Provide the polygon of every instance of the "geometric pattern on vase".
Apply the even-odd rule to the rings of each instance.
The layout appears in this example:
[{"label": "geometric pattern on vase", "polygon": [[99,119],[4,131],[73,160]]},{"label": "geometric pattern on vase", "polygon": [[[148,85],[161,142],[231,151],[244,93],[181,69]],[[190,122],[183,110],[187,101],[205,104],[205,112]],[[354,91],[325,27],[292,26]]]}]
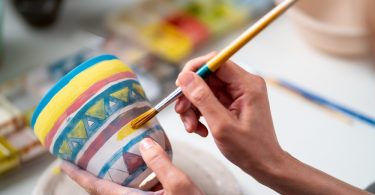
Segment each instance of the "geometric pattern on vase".
[{"label": "geometric pattern on vase", "polygon": [[128,124],[132,119],[148,110],[150,105],[142,88],[131,69],[115,57],[110,55],[102,55],[89,60],[78,66],[58,81],[44,97],[36,108],[32,118],[32,125],[35,133],[45,147],[53,154],[58,157],[73,163],[97,176],[125,186],[137,187],[151,172],[143,160],[138,149],[140,140],[146,137],[150,137],[160,144],[171,157],[172,151],[169,141],[157,120],[153,119],[141,128],[136,130],[129,128]]},{"label": "geometric pattern on vase", "polygon": [[123,155],[123,159],[125,163],[127,166],[127,171],[130,175],[136,172],[137,168],[141,166],[145,163],[140,155],[139,155],[132,153],[128,152],[124,152]]},{"label": "geometric pattern on vase", "polygon": [[[120,89],[116,91],[110,90],[113,88],[117,88],[120,86],[126,86],[130,85],[139,86],[138,82],[134,80],[128,80],[123,82],[118,85],[113,86],[97,96],[97,97],[93,99],[91,103],[86,105],[86,108],[82,108],[71,120],[69,124],[63,129],[54,147],[53,153],[56,153],[62,145],[58,140],[71,140],[69,134],[76,132],[76,126],[80,125],[78,131],[85,131],[89,138],[107,121],[108,117],[120,109],[136,102],[145,101],[145,98],[142,93],[139,93],[139,90],[129,90],[129,87],[120,88]],[[80,144],[75,147],[65,151],[70,151],[69,154],[59,152],[59,156],[65,160],[71,161],[75,161],[75,158],[78,152],[86,141],[86,139],[82,139]],[[83,122],[84,120],[86,124],[82,126]]]}]

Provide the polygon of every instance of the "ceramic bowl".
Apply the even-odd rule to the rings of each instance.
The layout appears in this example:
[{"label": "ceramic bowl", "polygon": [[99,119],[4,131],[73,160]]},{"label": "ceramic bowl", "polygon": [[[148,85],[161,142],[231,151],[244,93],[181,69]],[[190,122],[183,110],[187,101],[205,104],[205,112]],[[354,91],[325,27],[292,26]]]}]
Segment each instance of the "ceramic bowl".
[{"label": "ceramic bowl", "polygon": [[129,123],[132,119],[149,109],[150,105],[140,84],[131,69],[114,56],[110,55],[102,55],[84,62],[67,74],[52,87],[37,106],[32,118],[32,126],[35,133],[41,142],[53,155],[76,164],[82,169],[86,170],[100,178],[106,179],[125,186],[147,189],[157,182],[155,175],[146,165],[141,156],[137,145],[144,137],[150,137],[161,145],[171,157],[172,152],[169,141],[159,123],[155,118],[139,129],[132,129]]},{"label": "ceramic bowl", "polygon": [[346,57],[361,57],[369,54],[368,33],[366,27],[366,16],[365,12],[367,3],[373,0],[304,0],[299,2],[288,13],[298,30],[311,45],[323,51],[328,53]]}]

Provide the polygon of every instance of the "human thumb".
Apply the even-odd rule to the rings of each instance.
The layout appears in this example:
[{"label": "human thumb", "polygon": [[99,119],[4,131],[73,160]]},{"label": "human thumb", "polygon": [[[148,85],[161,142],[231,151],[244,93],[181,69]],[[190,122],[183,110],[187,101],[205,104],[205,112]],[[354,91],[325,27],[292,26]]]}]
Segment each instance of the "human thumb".
[{"label": "human thumb", "polygon": [[191,185],[190,179],[181,171],[173,165],[170,159],[165,151],[153,140],[149,138],[144,138],[140,143],[140,151],[143,158],[149,168],[153,170],[159,180],[165,189],[169,191],[177,190],[175,186],[181,186],[181,184]]}]

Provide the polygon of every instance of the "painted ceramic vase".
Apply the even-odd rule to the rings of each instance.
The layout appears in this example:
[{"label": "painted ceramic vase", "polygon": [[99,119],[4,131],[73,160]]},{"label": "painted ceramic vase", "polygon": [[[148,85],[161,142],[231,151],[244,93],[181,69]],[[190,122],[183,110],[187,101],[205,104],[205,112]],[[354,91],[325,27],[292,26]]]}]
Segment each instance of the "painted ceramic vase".
[{"label": "painted ceramic vase", "polygon": [[142,159],[138,147],[139,142],[146,137],[151,138],[160,144],[171,157],[172,152],[169,141],[159,123],[154,119],[138,130],[132,129],[129,122],[133,119],[149,109],[150,105],[141,86],[130,68],[113,55],[103,55],[91,59],[78,66],[58,81],[44,97],[36,108],[32,120],[32,126],[36,135],[44,146],[54,155],[60,158],[71,162],[99,177],[126,186],[146,189],[157,182],[155,176]]}]

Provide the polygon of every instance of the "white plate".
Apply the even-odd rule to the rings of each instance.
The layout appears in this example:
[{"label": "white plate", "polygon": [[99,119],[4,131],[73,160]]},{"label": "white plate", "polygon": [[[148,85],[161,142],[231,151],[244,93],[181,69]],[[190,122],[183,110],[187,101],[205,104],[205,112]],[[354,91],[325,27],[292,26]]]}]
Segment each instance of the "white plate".
[{"label": "white plate", "polygon": [[[232,174],[224,165],[211,155],[205,152],[185,143],[177,142],[173,147],[173,158],[174,164],[188,174],[194,183],[199,186],[204,193],[208,195],[225,195],[229,194],[234,195],[238,195],[242,194],[238,183]],[[67,176],[62,173],[56,173],[55,169],[59,167],[60,161],[56,159],[44,172],[40,178],[33,192],[34,195],[88,195],[85,191]]]}]

